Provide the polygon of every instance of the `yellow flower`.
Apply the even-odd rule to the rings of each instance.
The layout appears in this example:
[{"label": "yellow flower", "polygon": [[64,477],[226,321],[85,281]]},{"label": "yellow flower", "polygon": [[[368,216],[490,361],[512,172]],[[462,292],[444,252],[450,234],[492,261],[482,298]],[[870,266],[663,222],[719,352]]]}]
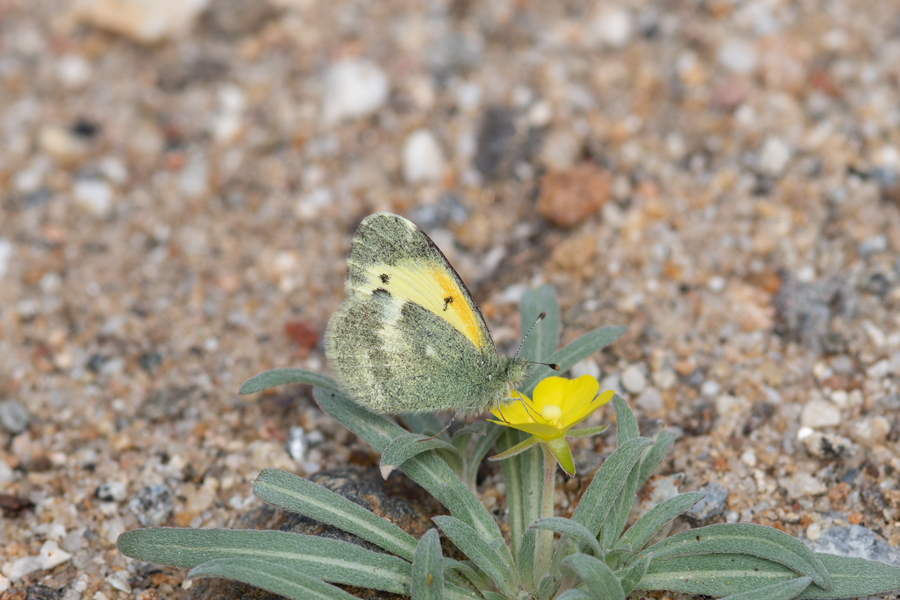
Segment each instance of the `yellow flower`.
[{"label": "yellow flower", "polygon": [[606,426],[573,430],[573,426],[581,421],[612,398],[615,392],[609,390],[598,396],[599,384],[594,377],[586,375],[573,380],[556,377],[549,377],[539,382],[534,391],[533,400],[514,391],[519,401],[507,403],[491,411],[497,419],[491,421],[497,424],[521,430],[531,434],[530,438],[491,459],[501,460],[519,453],[538,443],[543,443],[552,452],[560,466],[570,475],[574,475],[574,464],[566,438],[586,437],[602,432]]}]

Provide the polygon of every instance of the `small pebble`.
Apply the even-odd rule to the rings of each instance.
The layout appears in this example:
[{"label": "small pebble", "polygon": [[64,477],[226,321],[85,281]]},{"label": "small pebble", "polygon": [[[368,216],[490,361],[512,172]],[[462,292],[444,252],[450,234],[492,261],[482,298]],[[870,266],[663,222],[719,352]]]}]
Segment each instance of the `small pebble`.
[{"label": "small pebble", "polygon": [[610,193],[610,174],[590,164],[584,164],[562,171],[547,172],[542,181],[537,208],[540,215],[549,222],[564,229],[574,228],[591,215],[600,210],[607,201]]},{"label": "small pebble", "polygon": [[13,400],[4,400],[0,402],[0,425],[7,431],[15,435],[23,432],[27,427],[30,420],[30,416],[22,405]]},{"label": "small pebble", "polygon": [[775,137],[769,137],[765,141],[758,155],[757,162],[758,167],[762,173],[775,177],[780,176],[784,171],[793,155],[793,151],[789,145],[779,138]]},{"label": "small pebble", "polygon": [[602,372],[594,359],[588,357],[576,363],[572,367],[570,371],[572,378],[577,378],[581,376],[586,375],[599,379]]},{"label": "small pebble", "polygon": [[26,556],[11,562],[4,563],[0,569],[3,575],[7,577],[13,582],[18,582],[21,578],[42,568],[40,559],[36,556]]},{"label": "small pebble", "polygon": [[304,460],[307,451],[309,447],[309,441],[303,428],[296,426],[291,426],[288,431],[288,435],[285,446],[287,453],[296,461],[300,461]]},{"label": "small pebble", "polygon": [[445,160],[440,145],[432,132],[426,129],[419,129],[411,134],[406,140],[402,155],[402,166],[404,179],[408,184],[413,185],[439,181],[443,173]]},{"label": "small pebble", "polygon": [[103,179],[80,179],[76,180],[73,186],[73,197],[77,205],[88,212],[100,218],[106,218],[111,215],[113,208],[113,202],[114,196],[112,188]]},{"label": "small pebble", "polygon": [[880,416],[861,419],[852,423],[850,434],[851,438],[860,445],[870,448],[884,444],[891,426],[887,418]]},{"label": "small pebble", "polygon": [[636,406],[649,413],[660,411],[665,407],[660,393],[655,387],[650,387],[645,389],[637,398],[635,401]]},{"label": "small pebble", "polygon": [[168,38],[173,38],[186,34],[192,27],[196,19],[206,8],[211,0],[85,0],[75,4],[75,17],[88,24],[126,37],[136,42],[144,44],[154,44]]},{"label": "small pebble", "polygon": [[74,54],[65,54],[59,60],[56,65],[56,71],[58,79],[63,86],[69,89],[79,89],[86,85],[90,80],[92,72],[90,63],[82,57]]},{"label": "small pebble", "polygon": [[709,398],[713,398],[717,396],[721,390],[721,385],[717,382],[713,380],[705,380],[701,386],[700,391],[702,396]]},{"label": "small pebble", "polygon": [[341,60],[331,66],[325,76],[325,88],[322,106],[324,122],[331,124],[367,116],[375,113],[386,103],[389,92],[389,82],[386,73],[375,63],[367,59],[355,58]]},{"label": "small pebble", "polygon": [[615,49],[623,48],[631,40],[633,27],[631,13],[626,9],[619,6],[609,6],[602,9],[589,24],[589,36],[598,42],[610,48]]},{"label": "small pebble", "polygon": [[57,542],[53,540],[48,540],[41,547],[39,555],[40,568],[45,570],[50,569],[69,560],[72,555],[65,551],[59,548]]},{"label": "small pebble", "polygon": [[643,370],[639,365],[633,364],[627,367],[623,372],[621,376],[621,381],[624,388],[629,392],[633,394],[639,394],[644,390],[646,383],[646,378]]},{"label": "small pebble", "polygon": [[752,72],[756,69],[758,62],[756,51],[753,44],[736,38],[728,38],[719,50],[717,58],[719,63],[723,66],[732,71],[739,74],[748,74]]},{"label": "small pebble", "polygon": [[14,252],[14,248],[12,243],[6,239],[0,238],[0,279],[4,278],[8,271],[9,264]]},{"label": "small pebble", "polygon": [[141,489],[136,497],[129,503],[129,507],[143,526],[159,526],[167,520],[175,506],[172,494],[168,487],[162,484],[148,485]]},{"label": "small pebble", "polygon": [[820,481],[812,475],[804,472],[800,472],[788,477],[783,477],[778,479],[779,485],[786,490],[789,498],[794,499],[799,499],[805,497],[818,495],[826,491],[826,486]]},{"label": "small pebble", "polygon": [[835,427],[841,423],[841,414],[839,409],[830,402],[822,400],[812,400],[807,402],[802,411],[800,421],[802,425],[813,429],[829,427]]},{"label": "small pebble", "polygon": [[126,487],[122,482],[111,480],[97,487],[94,493],[95,497],[104,502],[119,502],[125,499],[126,495]]},{"label": "small pebble", "polygon": [[127,594],[131,594],[132,590],[129,581],[130,575],[128,571],[124,570],[119,570],[107,576],[105,580],[112,587]]}]

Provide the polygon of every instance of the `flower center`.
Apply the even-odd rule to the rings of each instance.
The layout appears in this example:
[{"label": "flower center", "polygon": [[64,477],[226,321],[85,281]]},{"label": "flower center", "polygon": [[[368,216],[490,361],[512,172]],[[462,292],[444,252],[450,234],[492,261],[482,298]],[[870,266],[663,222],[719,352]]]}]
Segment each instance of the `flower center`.
[{"label": "flower center", "polygon": [[559,419],[562,414],[561,408],[555,405],[544,405],[541,410],[541,416],[551,424],[559,428]]}]

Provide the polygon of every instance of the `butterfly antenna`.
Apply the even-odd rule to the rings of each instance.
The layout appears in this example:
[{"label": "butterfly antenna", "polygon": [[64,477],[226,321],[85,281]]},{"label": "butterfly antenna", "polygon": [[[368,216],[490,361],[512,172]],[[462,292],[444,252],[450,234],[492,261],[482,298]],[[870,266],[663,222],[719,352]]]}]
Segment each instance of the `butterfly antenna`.
[{"label": "butterfly antenna", "polygon": [[518,358],[521,351],[523,347],[525,342],[534,329],[536,325],[546,317],[546,312],[541,312],[538,316],[521,341],[514,358]]}]

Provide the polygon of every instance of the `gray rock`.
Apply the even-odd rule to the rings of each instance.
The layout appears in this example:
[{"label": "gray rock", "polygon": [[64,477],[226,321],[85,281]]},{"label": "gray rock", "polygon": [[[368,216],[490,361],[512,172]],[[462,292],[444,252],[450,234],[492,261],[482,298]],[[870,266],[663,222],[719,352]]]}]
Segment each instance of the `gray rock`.
[{"label": "gray rock", "polygon": [[18,434],[23,432],[27,427],[30,420],[30,416],[24,407],[14,400],[5,400],[0,402],[0,424],[4,429],[13,434]]},{"label": "gray rock", "polygon": [[829,326],[832,318],[839,316],[847,320],[851,319],[856,311],[858,299],[852,287],[845,282],[837,279],[831,279],[823,281],[805,282],[786,276],[783,284],[773,300],[773,305],[780,322],[780,331],[785,337],[818,351],[822,350],[825,339],[829,333]]},{"label": "gray rock", "polygon": [[823,531],[817,541],[803,540],[813,551],[827,554],[864,559],[896,566],[900,566],[900,551],[893,547],[882,537],[870,529],[857,525],[846,527],[835,526]]},{"label": "gray rock", "polygon": [[725,512],[728,493],[724,486],[716,482],[712,482],[701,487],[698,491],[705,493],[706,497],[685,512],[684,516],[698,525],[720,516]]},{"label": "gray rock", "polygon": [[174,507],[173,495],[169,488],[163,484],[157,484],[143,487],[129,504],[129,507],[136,516],[141,524],[145,526],[158,526],[164,523],[169,517]]}]

